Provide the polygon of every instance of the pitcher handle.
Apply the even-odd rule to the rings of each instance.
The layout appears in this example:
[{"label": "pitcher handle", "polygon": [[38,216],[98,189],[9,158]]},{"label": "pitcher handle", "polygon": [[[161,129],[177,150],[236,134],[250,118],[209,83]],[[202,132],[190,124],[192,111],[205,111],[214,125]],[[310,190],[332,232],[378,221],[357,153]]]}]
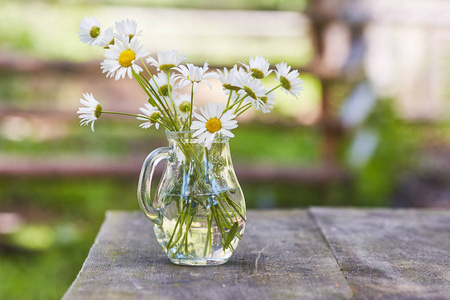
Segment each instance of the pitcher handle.
[{"label": "pitcher handle", "polygon": [[137,195],[139,204],[141,208],[144,212],[148,219],[149,219],[153,222],[157,222],[159,219],[159,213],[157,209],[155,209],[153,201],[151,197],[151,183],[154,172],[156,166],[161,160],[169,158],[169,147],[163,147],[154,150],[148,155],[143,164],[139,178]]}]

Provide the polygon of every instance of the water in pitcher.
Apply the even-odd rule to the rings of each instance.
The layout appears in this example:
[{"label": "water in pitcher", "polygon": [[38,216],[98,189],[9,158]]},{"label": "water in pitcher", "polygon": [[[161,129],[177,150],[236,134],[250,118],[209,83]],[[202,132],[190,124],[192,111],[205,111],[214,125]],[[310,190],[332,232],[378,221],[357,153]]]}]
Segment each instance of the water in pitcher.
[{"label": "water in pitcher", "polygon": [[167,204],[160,208],[160,221],[154,224],[155,235],[161,246],[173,263],[178,263],[196,265],[220,264],[228,260],[233,253],[244,231],[245,223],[245,208],[239,207],[239,201],[242,197],[240,189],[230,189],[225,191],[191,196],[168,194],[162,195],[160,201]]}]

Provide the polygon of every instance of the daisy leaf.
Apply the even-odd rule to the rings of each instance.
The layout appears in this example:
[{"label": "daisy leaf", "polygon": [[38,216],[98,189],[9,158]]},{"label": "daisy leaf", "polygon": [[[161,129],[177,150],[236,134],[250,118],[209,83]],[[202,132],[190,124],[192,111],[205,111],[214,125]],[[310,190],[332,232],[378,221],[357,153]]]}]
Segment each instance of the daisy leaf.
[{"label": "daisy leaf", "polygon": [[227,238],[223,246],[224,249],[228,248],[231,242],[235,236],[237,232],[239,226],[237,222],[234,222],[230,230],[227,235]]},{"label": "daisy leaf", "polygon": [[155,100],[151,97],[149,97],[148,102],[154,107],[158,106],[157,105]]}]

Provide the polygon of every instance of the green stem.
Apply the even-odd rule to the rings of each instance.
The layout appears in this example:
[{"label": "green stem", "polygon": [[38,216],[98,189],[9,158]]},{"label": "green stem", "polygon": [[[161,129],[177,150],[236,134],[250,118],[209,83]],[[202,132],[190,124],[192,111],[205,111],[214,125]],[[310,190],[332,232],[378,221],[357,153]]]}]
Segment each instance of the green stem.
[{"label": "green stem", "polygon": [[187,127],[189,119],[190,118],[186,117],[184,122],[181,128],[183,130],[189,131]]},{"label": "green stem", "polygon": [[[233,216],[230,216],[229,210],[228,210],[226,205],[227,203],[225,199],[225,203],[218,201],[218,202],[222,207],[222,211],[223,211],[227,214],[228,218],[228,220],[231,220],[231,222],[236,221],[238,221],[238,216],[237,218],[236,214],[234,210],[231,210],[231,214],[233,214]],[[241,237],[239,233],[236,233],[236,235],[240,240],[241,238]],[[228,207],[231,208],[229,204],[228,203]],[[232,225],[232,224],[228,222],[228,224]],[[226,197],[227,196],[223,197],[226,198]]]},{"label": "green stem", "polygon": [[188,237],[189,231],[193,221],[194,217],[195,216],[190,216],[189,223],[190,224],[186,223],[185,239],[184,243],[185,245],[185,256],[188,257],[188,252],[189,254],[188,247]]},{"label": "green stem", "polygon": [[226,109],[227,109],[229,105],[231,100],[232,94],[234,91],[232,90],[230,90],[230,94],[228,98],[227,104],[226,105]]},{"label": "green stem", "polygon": [[211,207],[211,211],[213,215],[215,221],[219,231],[221,235],[223,240],[226,235],[221,225],[219,217],[215,205],[212,205]]},{"label": "green stem", "polygon": [[[145,89],[150,98],[151,97],[152,97],[158,101],[154,101],[160,111],[167,116],[169,123],[173,124],[174,130],[177,131],[178,129],[176,125],[177,125],[172,117],[171,110],[165,105],[165,101],[160,98],[158,92],[160,91],[155,91],[148,80],[147,80],[143,74],[139,74],[134,71],[133,70],[133,74],[135,78],[141,85],[142,86],[146,86],[142,88]],[[150,80],[153,80],[154,84],[159,88],[154,79],[152,75]],[[147,92],[150,91],[152,95],[151,95]],[[158,104],[157,102],[159,102],[159,106]]]},{"label": "green stem", "polygon": [[[225,250],[225,243],[227,236],[227,235],[220,222],[220,218],[218,212],[217,213],[217,209],[214,205],[210,207],[212,212],[217,226],[222,238],[222,242],[223,250]],[[231,246],[231,248],[234,253],[234,248],[233,250]]]},{"label": "green stem", "polygon": [[[236,114],[236,118],[237,117],[246,111],[253,106],[252,105],[251,103],[248,104],[243,106],[243,107],[236,109],[235,114]],[[237,111],[242,110],[239,112]]]},{"label": "green stem", "polygon": [[[159,103],[165,112],[171,123],[172,124],[173,124],[174,131],[178,131],[180,129],[177,127],[177,123],[175,121],[172,110],[170,108],[168,105],[166,107],[166,101],[164,100],[164,96],[162,96],[163,98],[161,99],[160,95],[159,97],[159,92],[160,90],[156,91],[155,92],[154,90],[155,98]],[[159,90],[159,88],[156,83],[156,82],[152,76],[152,79],[156,87],[157,86]],[[152,88],[149,82],[148,84],[154,91],[153,86]]]},{"label": "green stem", "polygon": [[137,73],[133,71],[133,73],[132,71],[134,77],[143,90],[144,90],[149,97],[152,97],[152,94],[150,93],[148,88],[146,87],[145,82],[143,82],[141,78]]},{"label": "green stem", "polygon": [[[213,224],[219,233],[222,240],[222,244],[223,250],[235,251],[232,242],[235,238],[240,240],[241,236],[237,227],[245,219],[240,211],[244,211],[239,204],[233,202],[229,196],[224,192],[217,195],[217,203],[207,209],[211,212],[206,215],[206,222],[205,227],[207,227],[206,237],[204,241],[204,247],[202,251],[205,257],[211,255],[214,241],[213,232]],[[191,186],[202,190],[212,184],[210,183],[209,176],[204,176],[210,172],[216,172],[204,160],[220,153],[220,149],[217,144],[209,150],[205,149],[199,152],[195,145],[186,141],[176,141],[176,146],[186,156],[184,168],[179,171],[187,176],[190,180]],[[173,256],[185,252],[187,257],[189,254],[189,240],[190,228],[195,218],[195,212],[192,207],[192,202],[187,202],[183,199],[179,199],[185,206],[178,205],[179,209],[179,215],[171,238],[168,244],[167,250],[173,249],[173,252],[168,252]],[[197,205],[205,207],[207,203],[201,199]],[[181,187],[184,183],[181,181],[175,185]]]},{"label": "green stem", "polygon": [[[188,221],[187,223],[186,218],[190,213],[191,203],[188,201],[187,203],[188,209],[186,213],[184,215],[184,219],[182,223],[185,223],[185,232],[183,238],[182,236],[182,240],[184,240],[184,243],[187,244],[187,239],[187,235],[189,230],[190,224],[192,223],[192,219],[190,222],[188,227]],[[177,254],[181,249],[183,244],[183,242],[178,246],[177,251],[173,254]],[[185,248],[187,249],[187,245],[186,246]],[[186,254],[187,256],[187,252],[186,250]],[[178,238],[177,241],[179,240]],[[193,217],[192,218],[193,220]]]},{"label": "green stem", "polygon": [[[167,71],[166,74],[167,78],[167,82],[169,98],[171,102],[172,106],[174,110],[175,115],[175,119],[178,121],[180,121],[179,117],[178,116],[178,109],[172,97],[172,91],[170,83],[170,71]],[[180,123],[179,125],[181,125]]]},{"label": "green stem", "polygon": [[278,84],[280,85],[276,86],[266,93],[266,95],[267,95],[276,89],[282,86],[282,84]]},{"label": "green stem", "polygon": [[238,107],[240,106],[245,98],[248,97],[248,94],[244,96],[244,97],[236,99],[236,100],[232,105],[225,109],[223,113],[224,113],[229,110],[230,110],[236,105],[238,105]]},{"label": "green stem", "polygon": [[240,101],[236,108],[235,107],[235,112],[237,112],[240,108],[243,103],[243,101]]},{"label": "green stem", "polygon": [[[178,219],[171,237],[167,245],[167,249],[169,249],[173,247],[178,241],[182,235],[182,225],[185,221],[187,214],[187,212],[190,207],[189,207],[185,205],[182,210],[183,212],[182,213],[178,215]],[[174,240],[173,239],[174,237],[178,237]],[[181,226],[179,230],[178,227],[178,226]],[[184,212],[185,208],[186,210],[186,212]],[[177,228],[178,230],[180,232],[177,232]],[[181,225],[180,223],[181,220]]]},{"label": "green stem", "polygon": [[230,199],[227,197],[225,197],[226,200],[229,206],[233,208],[244,221],[246,221],[245,217],[243,216],[239,210],[240,209],[235,202]]},{"label": "green stem", "polygon": [[[140,75],[133,71],[134,78],[135,78],[142,88],[150,98],[159,98],[157,94],[151,86],[147,80],[143,75]],[[161,108],[159,104],[155,101],[155,103],[159,111],[162,112],[164,119],[166,116],[164,115],[165,111],[165,110]]]},{"label": "green stem", "polygon": [[210,251],[209,249],[212,248],[211,230],[212,224],[212,220],[208,214],[206,217],[207,218],[207,222],[208,226],[207,233],[206,241],[204,249],[203,255],[205,258]]},{"label": "green stem", "polygon": [[[219,200],[217,206],[219,211],[223,212],[220,214],[225,223],[231,227],[233,223],[232,224],[233,220],[225,206],[223,205],[222,201]],[[225,213],[228,218],[228,220],[225,216]]]},{"label": "green stem", "polygon": [[126,116],[141,117],[143,116],[141,116],[136,114],[126,113],[121,112],[107,111],[102,111],[102,115],[103,113],[110,114],[124,115]]},{"label": "green stem", "polygon": [[[145,116],[139,115],[128,113],[119,112],[109,111],[102,111],[102,113],[111,114],[121,115],[137,117],[144,117],[145,119]],[[155,120],[150,122],[156,122],[160,124],[167,129],[169,129],[167,124],[164,119],[163,122],[159,120]]]},{"label": "green stem", "polygon": [[190,130],[192,122],[193,106],[193,97],[194,91],[193,93],[194,86],[192,83],[191,92],[191,101],[190,106],[191,106],[189,118],[188,130]]},{"label": "green stem", "polygon": [[143,61],[141,57],[140,60],[142,64],[143,65],[145,70],[146,70],[150,77],[152,77],[153,76],[148,69],[146,65]]}]

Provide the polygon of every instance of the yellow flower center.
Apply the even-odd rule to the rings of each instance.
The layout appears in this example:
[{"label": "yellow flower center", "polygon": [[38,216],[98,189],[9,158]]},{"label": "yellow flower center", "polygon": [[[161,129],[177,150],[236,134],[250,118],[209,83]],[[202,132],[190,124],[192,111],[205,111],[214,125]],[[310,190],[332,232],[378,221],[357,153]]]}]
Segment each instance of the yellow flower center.
[{"label": "yellow flower center", "polygon": [[289,80],[286,78],[282,76],[280,76],[280,80],[279,78],[281,84],[284,89],[289,90],[291,89],[291,85]]},{"label": "yellow flower center", "polygon": [[99,118],[102,112],[102,106],[99,104],[98,103],[94,111],[94,116],[97,118]]},{"label": "yellow flower center", "polygon": [[183,101],[179,106],[179,108],[182,113],[186,113],[190,112],[191,108],[190,102],[186,101]]},{"label": "yellow flower center", "polygon": [[159,91],[161,96],[169,96],[169,87],[171,91],[172,89],[172,87],[167,85],[162,85],[164,86],[161,86]]},{"label": "yellow flower center", "polygon": [[113,39],[103,48],[105,49],[109,49],[110,44],[111,45],[114,45],[115,43],[114,39]]},{"label": "yellow flower center", "polygon": [[161,117],[159,112],[154,112],[151,116],[150,114],[150,118],[149,116],[150,123],[156,123],[160,118]]},{"label": "yellow flower center", "polygon": [[131,66],[136,57],[135,53],[130,49],[126,49],[128,50],[124,50],[120,55],[118,60],[120,65],[124,67],[128,67]]},{"label": "yellow flower center", "polygon": [[226,89],[231,90],[238,91],[241,89],[238,87],[234,86],[230,84],[223,84],[223,87]]},{"label": "yellow flower center", "polygon": [[95,26],[91,28],[90,33],[90,37],[93,38],[97,38],[100,34],[100,28],[96,26]]},{"label": "yellow flower center", "polygon": [[256,100],[257,99],[256,95],[252,90],[252,89],[246,86],[243,87],[245,88],[243,88],[247,94],[247,95]]},{"label": "yellow flower center", "polygon": [[159,66],[160,70],[161,70],[165,72],[169,72],[170,70],[171,69],[177,67],[173,64],[163,64]]},{"label": "yellow flower center", "polygon": [[250,72],[252,72],[252,76],[255,78],[259,79],[263,79],[264,78],[264,74],[261,70],[254,68],[250,69]]},{"label": "yellow flower center", "polygon": [[222,127],[221,121],[219,119],[215,118],[212,118],[208,120],[206,124],[206,129],[211,133],[213,133],[219,131]]}]

